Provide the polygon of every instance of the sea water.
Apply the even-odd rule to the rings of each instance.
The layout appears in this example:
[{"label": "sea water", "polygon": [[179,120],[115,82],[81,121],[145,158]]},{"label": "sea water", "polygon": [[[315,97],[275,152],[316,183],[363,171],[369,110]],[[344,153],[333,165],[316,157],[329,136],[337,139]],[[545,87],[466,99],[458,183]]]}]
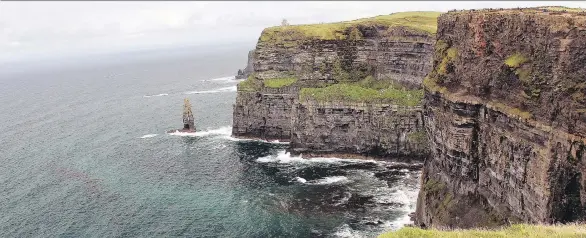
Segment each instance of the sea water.
[{"label": "sea water", "polygon": [[[0,203],[0,237],[154,237],[158,236],[217,237],[373,237],[387,230],[397,229],[409,222],[408,214],[414,210],[420,173],[403,168],[400,164],[382,161],[335,158],[302,158],[285,153],[286,143],[231,138],[232,106],[235,101],[237,81],[233,77],[235,71],[245,65],[247,48],[200,54],[195,50],[143,53],[135,57],[130,55],[121,60],[118,56],[40,67],[25,63],[0,67]],[[192,102],[198,132],[192,133],[165,133],[181,126],[183,100],[186,96]]]}]

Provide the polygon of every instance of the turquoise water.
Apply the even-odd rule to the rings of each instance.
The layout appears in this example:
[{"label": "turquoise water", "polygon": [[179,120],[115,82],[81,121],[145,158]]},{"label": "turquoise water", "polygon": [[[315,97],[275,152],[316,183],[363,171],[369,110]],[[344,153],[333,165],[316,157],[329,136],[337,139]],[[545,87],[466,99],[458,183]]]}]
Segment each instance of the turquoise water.
[{"label": "turquoise water", "polygon": [[[184,49],[176,52],[158,52],[124,56],[124,60],[114,56],[37,68],[33,65],[20,65],[0,68],[0,206],[0,237],[147,237],[157,236],[216,237],[371,237],[385,230],[398,228],[408,221],[407,214],[413,210],[417,193],[419,172],[396,163],[333,158],[305,160],[285,154],[286,144],[234,139],[230,135],[236,81],[229,76],[245,65],[246,49],[233,49],[204,54]],[[185,96],[191,100],[198,130],[196,134],[168,134],[164,132],[181,126],[182,103]]]}]

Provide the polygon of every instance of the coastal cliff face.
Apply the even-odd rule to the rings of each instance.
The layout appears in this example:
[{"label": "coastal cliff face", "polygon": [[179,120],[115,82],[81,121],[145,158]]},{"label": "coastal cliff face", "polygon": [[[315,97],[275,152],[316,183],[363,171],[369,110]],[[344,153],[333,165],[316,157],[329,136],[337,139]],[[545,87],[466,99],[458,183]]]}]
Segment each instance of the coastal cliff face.
[{"label": "coastal cliff face", "polygon": [[433,69],[424,81],[425,93],[424,119],[432,154],[425,162],[416,214],[416,224],[426,227],[453,227],[496,226],[512,222],[543,223],[581,221],[585,219],[586,189],[586,145],[586,14],[573,9],[543,8],[517,10],[487,10],[444,13],[439,19]]},{"label": "coastal cliff face", "polygon": [[292,146],[297,153],[309,152],[314,153],[356,153],[371,156],[387,156],[417,158],[421,158],[427,154],[428,145],[426,136],[423,127],[423,116],[421,107],[417,106],[410,107],[387,104],[353,103],[320,103],[316,101],[306,101],[296,104],[293,110],[293,124]]},{"label": "coastal cliff face", "polygon": [[[420,103],[422,98],[421,83],[424,77],[431,69],[431,60],[436,22],[439,13],[433,12],[396,13],[395,14],[347,22],[311,25],[273,27],[265,29],[260,37],[252,59],[254,71],[245,81],[240,83],[233,116],[233,135],[237,137],[253,137],[265,139],[292,140],[291,146],[298,151],[343,151],[349,153],[371,153],[380,149],[381,155],[408,154],[412,151],[424,151],[418,143],[411,143],[406,134],[423,132]],[[396,115],[396,106],[410,108],[404,110],[406,115],[380,122],[377,116]],[[356,88],[364,91],[363,95],[353,95]],[[308,100],[299,100],[302,93]],[[376,132],[376,137],[371,132],[384,131],[389,133]],[[327,126],[321,123],[335,123]],[[381,144],[383,148],[377,148],[377,144]],[[347,121],[336,124],[338,120]]]}]

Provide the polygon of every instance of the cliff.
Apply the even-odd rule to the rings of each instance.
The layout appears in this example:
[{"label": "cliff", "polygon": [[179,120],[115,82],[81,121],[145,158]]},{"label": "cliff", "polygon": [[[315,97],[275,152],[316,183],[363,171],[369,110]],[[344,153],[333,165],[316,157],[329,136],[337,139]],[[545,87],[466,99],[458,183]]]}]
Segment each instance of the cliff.
[{"label": "cliff", "polygon": [[438,18],[437,42],[434,50],[433,69],[424,82],[425,93],[424,122],[429,137],[432,155],[425,163],[416,214],[416,224],[425,227],[454,227],[497,226],[511,222],[544,223],[581,221],[585,219],[586,189],[585,164],[586,136],[586,13],[580,10],[549,7],[543,8],[449,12]]},{"label": "cliff", "polygon": [[[420,86],[424,76],[431,70],[431,60],[438,12],[407,12],[337,23],[272,27],[265,29],[260,36],[252,59],[254,71],[247,79],[238,85],[238,92],[233,117],[233,135],[237,137],[253,137],[265,139],[291,140],[291,148],[301,151],[360,153],[381,155],[408,154],[415,150],[417,154],[423,154],[425,149],[421,144],[423,125],[420,106],[423,94]],[[378,118],[397,115],[397,118],[389,119]]]},{"label": "cliff", "polygon": [[254,50],[250,50],[248,54],[247,63],[246,67],[243,70],[239,69],[235,79],[245,79],[254,71],[254,67],[253,63],[255,51]]}]

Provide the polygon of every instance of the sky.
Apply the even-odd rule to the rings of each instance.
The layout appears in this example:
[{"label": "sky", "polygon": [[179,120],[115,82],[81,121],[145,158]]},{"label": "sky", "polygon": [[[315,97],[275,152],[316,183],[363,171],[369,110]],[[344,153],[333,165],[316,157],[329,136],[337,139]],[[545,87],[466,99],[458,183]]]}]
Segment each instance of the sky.
[{"label": "sky", "polygon": [[221,45],[222,44],[242,44],[253,48],[262,30],[267,27],[279,25],[284,18],[291,24],[300,24],[341,21],[405,11],[446,11],[454,9],[507,8],[538,6],[562,6],[586,8],[586,2],[580,1],[567,2],[529,1],[517,2],[513,1],[447,2],[401,2],[397,1],[353,2],[348,1],[338,2],[331,1],[323,2],[269,2],[265,1],[251,2],[174,2],[152,1],[99,2],[95,1],[31,2],[4,2],[0,1],[0,62],[32,58],[59,57],[104,52],[121,52],[131,50],[152,49],[164,47]]}]

